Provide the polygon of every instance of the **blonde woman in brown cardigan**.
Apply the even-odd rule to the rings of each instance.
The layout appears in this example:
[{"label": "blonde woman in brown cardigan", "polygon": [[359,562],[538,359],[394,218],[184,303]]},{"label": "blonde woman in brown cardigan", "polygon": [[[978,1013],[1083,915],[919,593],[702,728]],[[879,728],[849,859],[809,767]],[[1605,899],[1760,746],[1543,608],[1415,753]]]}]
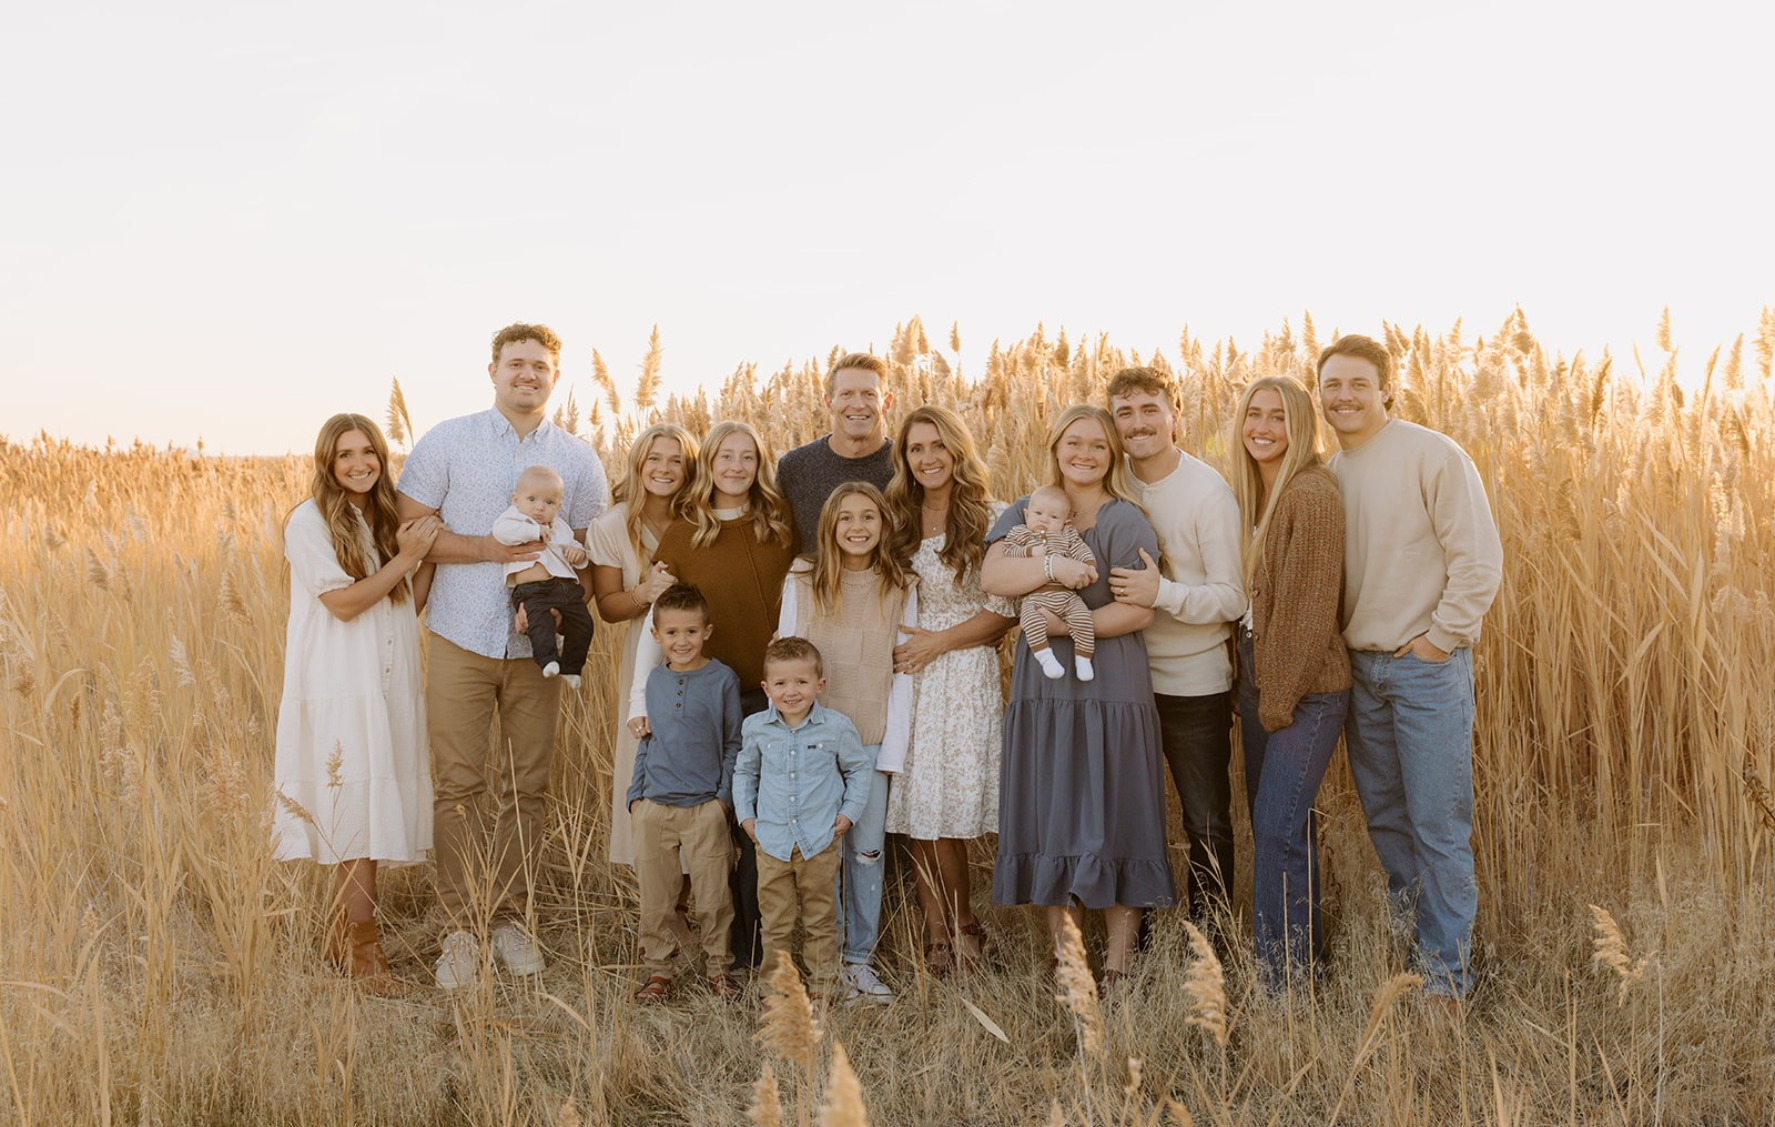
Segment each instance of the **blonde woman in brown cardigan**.
[{"label": "blonde woman in brown cardigan", "polygon": [[1352,676],[1338,618],[1344,554],[1344,513],[1336,481],[1318,457],[1316,416],[1307,388],[1289,377],[1263,377],[1246,387],[1233,418],[1236,453],[1232,477],[1246,539],[1243,557],[1250,606],[1238,632],[1240,656],[1238,706],[1254,840],[1253,875],[1254,938],[1259,964],[1271,989],[1284,989],[1292,976],[1310,971],[1322,955],[1314,801],[1339,738],[1347,710]]}]

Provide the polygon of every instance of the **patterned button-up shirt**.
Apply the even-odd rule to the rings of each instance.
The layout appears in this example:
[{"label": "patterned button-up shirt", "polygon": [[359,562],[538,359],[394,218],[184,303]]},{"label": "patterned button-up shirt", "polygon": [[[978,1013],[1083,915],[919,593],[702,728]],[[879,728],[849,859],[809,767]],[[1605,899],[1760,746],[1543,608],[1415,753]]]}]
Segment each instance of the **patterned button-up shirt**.
[{"label": "patterned button-up shirt", "polygon": [[[451,532],[466,536],[486,536],[509,505],[520,473],[531,465],[550,466],[560,474],[565,486],[560,516],[579,534],[606,508],[608,493],[605,471],[589,444],[544,419],[529,435],[520,437],[497,408],[440,422],[419,440],[403,466],[397,490],[422,505],[436,510]],[[532,653],[528,636],[515,632],[503,566],[495,561],[438,565],[425,612],[428,629],[461,648],[491,658],[529,658]]]},{"label": "patterned button-up shirt", "polygon": [[815,703],[801,725],[791,729],[774,707],[746,718],[742,727],[742,747],[732,775],[735,816],[739,823],[753,817],[759,849],[782,861],[791,861],[792,850],[799,845],[803,858],[815,857],[833,842],[836,817],[843,813],[853,824],[862,816],[875,781],[873,755],[862,746],[854,726],[846,716]]}]

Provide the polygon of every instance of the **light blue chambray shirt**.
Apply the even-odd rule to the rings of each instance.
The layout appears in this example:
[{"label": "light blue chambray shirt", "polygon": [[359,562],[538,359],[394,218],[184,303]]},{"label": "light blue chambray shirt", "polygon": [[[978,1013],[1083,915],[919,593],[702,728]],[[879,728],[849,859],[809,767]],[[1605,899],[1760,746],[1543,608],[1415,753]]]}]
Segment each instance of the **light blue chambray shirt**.
[{"label": "light blue chambray shirt", "polygon": [[788,862],[797,845],[805,859],[818,855],[833,842],[836,817],[842,813],[854,823],[863,815],[874,780],[874,753],[863,746],[850,719],[815,702],[801,725],[791,729],[773,706],[743,721],[742,745],[733,773],[734,814],[739,823],[754,817],[758,847],[776,859]]},{"label": "light blue chambray shirt", "polygon": [[[529,435],[520,437],[497,408],[440,422],[422,437],[404,462],[397,489],[413,500],[435,510],[453,533],[468,536],[487,536],[497,518],[512,504],[511,496],[522,470],[533,465],[547,465],[560,473],[565,486],[560,516],[579,534],[607,507],[608,491],[605,472],[593,448],[584,441],[544,419]],[[513,613],[501,563],[438,564],[425,615],[427,629],[462,648],[489,658],[528,659],[532,653],[529,637],[513,630]]]}]

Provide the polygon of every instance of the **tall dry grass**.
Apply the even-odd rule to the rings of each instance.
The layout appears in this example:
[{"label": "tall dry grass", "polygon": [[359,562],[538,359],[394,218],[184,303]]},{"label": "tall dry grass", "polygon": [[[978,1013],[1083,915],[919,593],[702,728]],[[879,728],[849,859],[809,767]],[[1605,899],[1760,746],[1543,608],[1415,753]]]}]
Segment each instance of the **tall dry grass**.
[{"label": "tall dry grass", "polygon": [[[1096,1047],[1082,1057],[1074,1020],[1039,980],[1049,951],[1042,922],[1022,911],[989,909],[1003,968],[949,983],[919,973],[915,912],[891,890],[883,960],[902,997],[890,1008],[831,1012],[820,1027],[823,1115],[911,1123],[1775,1123],[1775,927],[1772,898],[1775,588],[1775,312],[1755,339],[1714,352],[1685,389],[1667,333],[1655,357],[1549,357],[1519,314],[1486,336],[1385,327],[1403,378],[1395,412],[1449,433],[1471,453],[1491,494],[1507,552],[1507,577],[1477,656],[1478,991],[1463,1022],[1422,1005],[1395,935],[1346,771],[1336,767],[1321,796],[1332,973],[1281,1001],[1255,993],[1248,951],[1223,944],[1214,974],[1174,914],[1166,914],[1129,990],[1095,1013]],[[604,863],[612,684],[599,676],[566,708],[537,910],[553,966],[539,981],[388,1000],[360,997],[320,964],[322,873],[268,860],[269,781],[286,599],[276,532],[307,476],[297,459],[221,460],[137,447],[92,450],[42,438],[0,447],[0,711],[0,1123],[743,1123],[763,1088],[754,1013],[695,996],[657,1013],[629,1005],[636,960],[631,888]],[[976,381],[913,320],[892,336],[899,410],[931,400],[958,407],[984,443],[999,495],[1021,493],[1039,474],[1046,421],[1125,363],[1154,362],[1187,373],[1183,444],[1214,462],[1223,455],[1222,421],[1240,383],[1261,372],[1307,373],[1321,338],[1305,317],[1247,350],[1186,335],[1163,357],[1038,331],[992,352]],[[780,449],[821,432],[818,361],[763,375],[746,365],[709,393],[659,404],[656,336],[638,406],[699,429],[728,414],[752,418]],[[398,973],[422,982],[437,948],[428,872],[386,870],[383,909]],[[568,375],[559,415],[611,456],[641,423],[599,361],[589,381]],[[785,1065],[794,1109],[812,1109],[812,1070]],[[981,902],[991,848],[975,849]],[[613,669],[609,631],[594,658]]]}]

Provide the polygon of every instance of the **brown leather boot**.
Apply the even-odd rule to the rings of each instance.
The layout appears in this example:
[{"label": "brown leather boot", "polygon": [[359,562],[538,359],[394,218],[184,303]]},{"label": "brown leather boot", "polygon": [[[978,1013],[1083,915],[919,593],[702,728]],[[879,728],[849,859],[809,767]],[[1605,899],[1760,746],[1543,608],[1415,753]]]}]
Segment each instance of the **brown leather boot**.
[{"label": "brown leather boot", "polygon": [[347,922],[345,931],[348,949],[344,969],[348,975],[368,992],[383,996],[406,994],[408,987],[390,973],[390,966],[380,945],[376,922],[372,920]]}]

